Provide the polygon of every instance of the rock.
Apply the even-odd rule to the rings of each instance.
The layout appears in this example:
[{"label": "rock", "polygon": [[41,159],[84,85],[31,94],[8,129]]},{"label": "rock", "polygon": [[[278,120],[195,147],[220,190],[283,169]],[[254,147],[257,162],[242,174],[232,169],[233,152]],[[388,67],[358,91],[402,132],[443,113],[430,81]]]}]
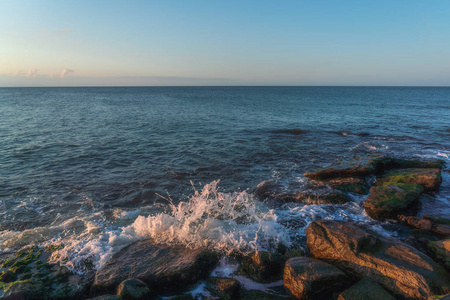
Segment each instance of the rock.
[{"label": "rock", "polygon": [[371,279],[366,277],[362,279],[357,283],[348,289],[343,292],[339,295],[338,300],[358,300],[362,299],[367,300],[394,300],[396,299],[392,296],[385,290]]},{"label": "rock", "polygon": [[412,227],[418,229],[431,231],[434,234],[441,237],[445,237],[450,236],[450,227],[449,225],[439,224],[435,222],[431,219],[424,219],[412,216],[404,216],[402,215],[397,217],[404,223],[410,227]]},{"label": "rock", "polygon": [[429,220],[433,221],[433,223],[438,224],[446,225],[450,225],[450,219],[443,218],[441,217],[437,217],[429,215],[424,215],[423,218]]},{"label": "rock", "polygon": [[438,260],[442,262],[447,269],[450,270],[450,239],[445,239],[447,240],[433,241],[428,244],[429,249],[433,252],[433,253]]},{"label": "rock", "polygon": [[302,203],[310,205],[336,204],[342,204],[346,203],[352,199],[349,196],[342,192],[328,187],[320,187],[322,188],[303,190],[305,191],[299,191],[295,193],[291,194],[286,193],[277,195],[277,199],[288,202],[293,202]]},{"label": "rock", "polygon": [[[190,294],[182,294],[180,295],[173,296],[171,297],[165,299],[167,300],[195,300],[195,298]],[[208,299],[207,297],[206,299]]]},{"label": "rock", "polygon": [[362,194],[367,194],[369,190],[369,188],[365,179],[363,178],[353,177],[350,177],[346,178],[340,178],[332,179],[327,181],[323,181],[322,183],[328,185],[333,188],[340,191],[344,192],[348,192]]},{"label": "rock", "polygon": [[284,285],[291,295],[297,299],[323,299],[331,295],[334,291],[345,287],[349,278],[339,269],[334,266],[318,260],[316,259],[305,257],[290,258],[286,263],[284,273]]},{"label": "rock", "polygon": [[382,237],[371,231],[349,222],[335,221],[322,221],[313,221],[307,229],[307,244],[313,256],[331,262],[345,272],[355,278],[369,277],[395,296],[411,299],[426,299],[432,295],[450,292],[450,276],[444,269],[423,253],[399,241]]},{"label": "rock", "polygon": [[263,283],[275,281],[281,279],[283,275],[284,265],[286,258],[284,255],[274,252],[258,251],[242,258],[240,270],[252,279],[258,282],[263,282]]},{"label": "rock", "polygon": [[304,176],[310,179],[317,180],[326,180],[346,178],[361,178],[369,176],[375,174],[375,170],[373,166],[369,165],[356,165],[358,166],[344,167],[339,166],[335,167],[332,167],[314,172],[310,173],[306,172]]},{"label": "rock", "polygon": [[288,300],[291,298],[287,296],[276,295],[268,293],[258,290],[242,290],[240,300]]},{"label": "rock", "polygon": [[104,295],[92,298],[88,298],[87,300],[122,300],[122,298],[120,296],[107,294],[105,295]]},{"label": "rock", "polygon": [[211,277],[206,280],[206,289],[213,295],[225,300],[239,299],[240,285],[239,281],[233,278],[217,277]]},{"label": "rock", "polygon": [[262,182],[258,184],[254,192],[254,194],[258,197],[262,199],[267,198],[276,198],[276,195],[282,193],[282,186],[273,180],[268,180]]},{"label": "rock", "polygon": [[370,189],[370,194],[364,202],[365,210],[370,217],[375,219],[382,220],[387,218],[394,219],[400,214],[404,214],[416,209],[417,207],[419,196],[423,192],[423,188],[421,185],[401,183],[386,183],[380,186],[375,186]]},{"label": "rock", "polygon": [[82,276],[74,273],[65,267],[54,264],[48,262],[51,253],[40,248],[33,246],[22,250],[9,257],[0,264],[4,270],[0,276],[0,297],[10,297],[10,299],[32,299],[41,298],[43,294],[47,299],[61,299],[84,298],[88,291],[93,274],[93,272],[88,272]]},{"label": "rock", "polygon": [[128,279],[120,283],[117,290],[117,295],[121,297],[124,300],[133,300],[146,299],[150,300],[155,299],[159,299],[158,295],[149,289],[145,283],[138,279],[132,278],[133,279]]},{"label": "rock", "polygon": [[429,252],[428,244],[433,241],[437,241],[439,239],[435,236],[430,234],[432,232],[428,231],[419,229],[411,229],[409,233],[411,233],[405,238],[404,242],[421,251],[426,254],[431,254],[430,250]]},{"label": "rock", "polygon": [[135,242],[124,248],[113,256],[105,265],[96,272],[93,286],[91,290],[94,293],[111,292],[124,280],[131,277],[139,279],[146,283],[150,289],[160,293],[181,292],[199,280],[206,278],[218,262],[219,254],[203,248],[193,250],[181,245],[173,246],[155,244],[151,239]]},{"label": "rock", "polygon": [[395,169],[418,168],[422,168],[437,169],[441,170],[445,165],[445,160],[430,160],[412,159],[408,159],[396,158],[388,156],[378,158],[374,159],[371,163],[371,165],[375,170],[375,174],[382,174],[389,170]]},{"label": "rock", "polygon": [[377,184],[381,185],[386,182],[393,183],[403,183],[418,184],[423,186],[426,191],[437,191],[442,182],[441,171],[440,169],[424,169],[413,168],[411,169],[399,169],[391,170],[381,177],[377,178]]}]

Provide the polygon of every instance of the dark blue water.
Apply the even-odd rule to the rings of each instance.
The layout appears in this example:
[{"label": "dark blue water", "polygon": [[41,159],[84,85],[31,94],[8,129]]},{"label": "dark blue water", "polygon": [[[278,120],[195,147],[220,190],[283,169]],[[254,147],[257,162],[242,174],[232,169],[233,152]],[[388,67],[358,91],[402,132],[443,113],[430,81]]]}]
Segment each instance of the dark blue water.
[{"label": "dark blue water", "polygon": [[[251,189],[263,180],[272,179],[288,182],[302,180],[302,173],[333,163],[370,155],[387,153],[402,156],[434,157],[449,160],[450,150],[450,88],[387,87],[118,87],[108,88],[0,88],[0,216],[3,248],[14,247],[10,240],[25,232],[32,236],[38,228],[51,228],[78,217],[96,214],[113,227],[123,225],[115,214],[133,211],[129,223],[140,214],[139,208],[147,207],[147,213],[168,202],[159,196],[170,197],[176,202],[187,198],[194,192],[190,182],[206,184],[219,179],[221,191],[228,192]],[[47,242],[55,238],[48,234],[35,242]],[[448,213],[445,206],[439,212],[444,215]],[[445,195],[438,195],[441,202],[446,201]],[[71,229],[66,235],[78,234]],[[443,191],[448,191],[444,181]]]}]

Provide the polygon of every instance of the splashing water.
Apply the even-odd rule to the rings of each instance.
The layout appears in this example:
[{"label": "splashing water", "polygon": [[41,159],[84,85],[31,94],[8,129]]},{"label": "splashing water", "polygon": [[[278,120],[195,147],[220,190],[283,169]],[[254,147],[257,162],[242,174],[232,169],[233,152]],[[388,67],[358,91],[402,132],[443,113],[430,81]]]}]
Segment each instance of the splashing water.
[{"label": "splashing water", "polygon": [[134,223],[127,228],[124,228],[124,232],[134,231],[137,235],[145,238],[150,237],[158,242],[167,244],[180,243],[192,248],[207,246],[228,253],[233,251],[248,252],[256,250],[269,250],[281,243],[289,247],[290,241],[286,228],[277,223],[277,217],[273,209],[268,209],[261,203],[257,201],[246,192],[223,193],[218,191],[218,181],[214,181],[203,186],[202,192],[196,191],[194,195],[185,202],[181,202],[177,205],[170,203],[171,214],[163,213],[147,217],[139,216]]}]

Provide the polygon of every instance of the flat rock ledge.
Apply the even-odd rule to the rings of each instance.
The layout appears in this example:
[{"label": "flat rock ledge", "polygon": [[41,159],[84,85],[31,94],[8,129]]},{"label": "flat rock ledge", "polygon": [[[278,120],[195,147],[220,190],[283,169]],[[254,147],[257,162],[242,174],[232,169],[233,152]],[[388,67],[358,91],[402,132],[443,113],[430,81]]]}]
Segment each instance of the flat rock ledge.
[{"label": "flat rock ledge", "polygon": [[204,248],[194,249],[190,249],[180,245],[172,246],[156,244],[150,239],[134,243],[126,247],[117,253],[101,268],[96,272],[94,283],[91,289],[91,294],[96,294],[113,293],[121,282],[129,278],[135,278],[140,280],[146,284],[150,289],[162,294],[182,292],[198,281],[207,277],[216,265],[219,259],[219,254]]},{"label": "flat rock ledge", "polygon": [[450,292],[450,276],[447,271],[422,252],[397,240],[382,237],[371,231],[349,222],[335,221],[322,221],[313,221],[307,229],[307,242],[309,250],[314,257],[328,262],[342,270],[349,276],[355,279],[370,278],[385,289],[395,297],[410,299],[427,299],[435,295],[442,295]]},{"label": "flat rock ledge", "polygon": [[296,299],[325,299],[330,296],[334,291],[345,288],[349,279],[345,273],[336,267],[332,265],[313,258],[303,257],[290,258],[286,263],[284,273],[284,285],[291,295]]}]

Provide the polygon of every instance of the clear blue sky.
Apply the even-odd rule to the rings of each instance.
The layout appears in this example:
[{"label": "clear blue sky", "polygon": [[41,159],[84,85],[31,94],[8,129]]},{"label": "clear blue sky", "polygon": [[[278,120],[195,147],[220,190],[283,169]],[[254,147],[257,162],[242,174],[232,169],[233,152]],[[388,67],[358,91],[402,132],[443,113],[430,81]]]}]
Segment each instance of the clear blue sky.
[{"label": "clear blue sky", "polygon": [[450,1],[259,1],[64,1],[14,1],[0,2],[0,86],[121,85],[443,85],[450,86]]}]

